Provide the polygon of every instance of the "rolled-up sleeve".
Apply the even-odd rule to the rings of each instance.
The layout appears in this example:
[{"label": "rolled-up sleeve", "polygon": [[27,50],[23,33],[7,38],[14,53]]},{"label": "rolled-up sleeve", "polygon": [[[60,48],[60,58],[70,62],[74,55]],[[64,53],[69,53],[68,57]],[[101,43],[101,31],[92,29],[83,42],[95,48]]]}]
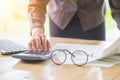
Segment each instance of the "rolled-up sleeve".
[{"label": "rolled-up sleeve", "polygon": [[46,12],[46,8],[48,1],[49,0],[30,0],[28,6],[28,15],[30,22],[30,26],[31,28],[36,27],[44,27],[45,17]]},{"label": "rolled-up sleeve", "polygon": [[112,12],[112,16],[115,20],[117,23],[119,30],[120,28],[120,0],[109,0],[110,5]]}]

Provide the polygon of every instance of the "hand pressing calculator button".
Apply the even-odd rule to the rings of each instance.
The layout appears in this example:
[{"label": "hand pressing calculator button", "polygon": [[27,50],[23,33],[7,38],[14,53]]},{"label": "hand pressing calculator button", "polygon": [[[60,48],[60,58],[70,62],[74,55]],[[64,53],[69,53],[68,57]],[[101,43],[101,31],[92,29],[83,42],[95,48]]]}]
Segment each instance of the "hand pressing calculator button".
[{"label": "hand pressing calculator button", "polygon": [[34,61],[42,61],[50,59],[51,55],[49,52],[37,52],[25,51],[27,52],[16,54],[12,54],[12,57],[24,60],[28,60],[31,61],[29,60]]}]

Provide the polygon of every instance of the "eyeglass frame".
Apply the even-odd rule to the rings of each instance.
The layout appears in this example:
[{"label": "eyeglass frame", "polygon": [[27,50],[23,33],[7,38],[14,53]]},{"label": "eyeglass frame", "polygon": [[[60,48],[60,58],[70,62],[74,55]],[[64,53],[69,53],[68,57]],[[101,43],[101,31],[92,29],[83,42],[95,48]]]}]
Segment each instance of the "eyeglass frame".
[{"label": "eyeglass frame", "polygon": [[[68,51],[70,50],[64,49],[56,49],[52,51],[51,50],[51,59],[54,64],[59,65],[64,64],[67,58],[67,56],[66,52],[68,52],[71,56],[71,61],[72,61],[74,65],[78,66],[82,66],[86,64],[87,64],[89,55],[84,51],[82,50],[76,50],[72,52]],[[78,52],[76,51],[83,52],[86,56],[87,57],[85,62],[86,63],[84,63],[81,65],[75,63],[73,59],[74,55],[72,55],[76,52]],[[60,63],[56,63],[53,59],[54,55],[52,55],[55,51],[63,51],[65,55],[65,58],[63,62],[59,64]]]}]

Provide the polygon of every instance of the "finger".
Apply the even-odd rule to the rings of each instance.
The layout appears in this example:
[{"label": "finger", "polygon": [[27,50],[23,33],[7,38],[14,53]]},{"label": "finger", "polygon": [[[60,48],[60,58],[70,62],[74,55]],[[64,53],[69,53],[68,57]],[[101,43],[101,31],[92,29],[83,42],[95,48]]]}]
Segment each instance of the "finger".
[{"label": "finger", "polygon": [[51,50],[51,46],[48,40],[47,43],[47,51],[50,52]]},{"label": "finger", "polygon": [[47,39],[45,38],[44,37],[45,41],[43,45],[44,45],[43,48],[44,46],[44,51],[47,51],[48,48],[47,43]]},{"label": "finger", "polygon": [[47,40],[45,36],[41,36],[42,42],[42,46],[44,51],[47,51]]},{"label": "finger", "polygon": [[35,51],[37,51],[36,47],[37,49],[36,44],[36,43],[35,39],[32,39],[31,42],[32,46],[32,50]]},{"label": "finger", "polygon": [[40,51],[42,50],[42,46],[40,37],[36,37],[36,43],[37,51],[41,52]]},{"label": "finger", "polygon": [[28,47],[31,52],[32,50],[32,46],[31,42],[29,42]]}]

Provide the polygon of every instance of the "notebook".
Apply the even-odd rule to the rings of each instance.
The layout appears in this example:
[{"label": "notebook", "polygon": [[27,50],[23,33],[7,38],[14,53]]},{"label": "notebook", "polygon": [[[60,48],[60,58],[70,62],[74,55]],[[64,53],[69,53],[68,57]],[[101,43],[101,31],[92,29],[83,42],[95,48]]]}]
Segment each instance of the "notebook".
[{"label": "notebook", "polygon": [[0,39],[0,53],[3,54],[11,54],[23,52],[27,50],[28,50],[28,48],[22,45],[18,44],[17,43],[7,39]]}]

